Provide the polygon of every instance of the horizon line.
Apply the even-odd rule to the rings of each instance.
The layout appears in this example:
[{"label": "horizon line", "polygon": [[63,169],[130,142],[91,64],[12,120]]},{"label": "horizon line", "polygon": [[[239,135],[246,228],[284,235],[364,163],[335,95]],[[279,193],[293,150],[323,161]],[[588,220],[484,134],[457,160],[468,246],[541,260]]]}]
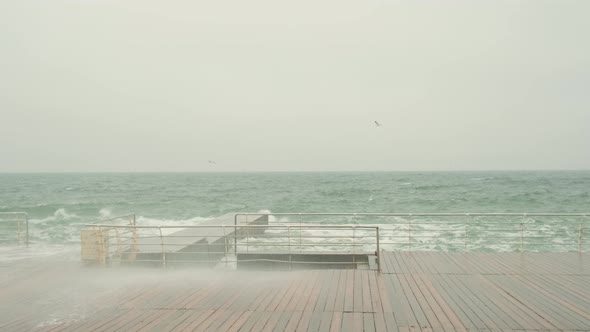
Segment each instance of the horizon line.
[{"label": "horizon line", "polygon": [[449,169],[441,169],[439,170],[213,170],[187,171],[165,170],[167,171],[153,170],[125,171],[126,170],[80,171],[0,171],[0,174],[95,174],[99,173],[124,174],[134,173],[141,174],[168,173],[172,174],[185,173],[397,173],[395,172],[404,173],[431,172],[432,173],[455,172],[571,172],[590,171],[590,169],[459,169],[455,170]]}]

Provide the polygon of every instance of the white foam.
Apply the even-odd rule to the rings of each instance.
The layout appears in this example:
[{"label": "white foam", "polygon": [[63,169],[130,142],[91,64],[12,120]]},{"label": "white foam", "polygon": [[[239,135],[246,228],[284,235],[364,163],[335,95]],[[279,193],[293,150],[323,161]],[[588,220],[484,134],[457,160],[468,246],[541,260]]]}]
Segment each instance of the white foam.
[{"label": "white foam", "polygon": [[[270,210],[266,209],[262,209],[257,212],[257,213],[264,214],[271,214],[272,212]],[[277,220],[275,216],[271,215],[269,215],[268,220],[270,222],[276,222]]]},{"label": "white foam", "polygon": [[107,207],[105,207],[101,209],[100,208],[99,213],[101,218],[108,218],[112,217],[112,209]]},{"label": "white foam", "polygon": [[178,228],[168,228],[162,229],[162,235],[168,235],[178,231],[184,226],[191,226],[198,225],[203,222],[210,220],[212,218],[196,217],[185,219],[161,219],[138,216],[135,223],[139,226],[178,226]]},{"label": "white foam", "polygon": [[60,220],[70,220],[78,217],[76,214],[72,213],[68,213],[66,209],[65,208],[61,208],[57,210],[56,210],[53,215],[42,219],[30,219],[29,222],[31,224],[41,224],[49,222],[52,222]]}]

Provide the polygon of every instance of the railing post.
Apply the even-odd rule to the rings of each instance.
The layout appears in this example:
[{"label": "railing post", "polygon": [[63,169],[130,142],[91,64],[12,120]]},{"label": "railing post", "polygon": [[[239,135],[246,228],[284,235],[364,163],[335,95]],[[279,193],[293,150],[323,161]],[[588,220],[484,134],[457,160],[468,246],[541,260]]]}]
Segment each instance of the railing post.
[{"label": "railing post", "polygon": [[103,233],[102,227],[95,227],[95,234],[98,244],[98,261],[100,265],[105,266],[106,266],[106,262],[105,243],[103,236],[104,232]]},{"label": "railing post", "polygon": [[21,228],[23,228],[22,224],[22,220],[18,219],[18,215],[17,217],[16,222],[16,241],[18,246],[19,246],[24,242],[22,238],[22,234]]},{"label": "railing post", "polygon": [[381,273],[381,264],[380,255],[381,257],[380,250],[380,240],[379,227],[376,227],[376,231],[377,251],[376,253],[378,273]]},{"label": "railing post", "polygon": [[412,247],[411,244],[411,222],[409,218],[408,221],[408,249],[410,252]]},{"label": "railing post", "polygon": [[131,252],[129,256],[129,261],[135,261],[137,253],[138,240],[137,237],[137,230],[135,226],[135,224],[132,228],[132,241]]},{"label": "railing post", "polygon": [[117,245],[117,256],[120,258],[122,255],[122,248],[121,241],[119,233],[119,229],[117,228],[113,228],[115,229],[115,233]]},{"label": "railing post", "polygon": [[234,254],[236,258],[236,262],[237,260],[237,224],[238,214],[235,214],[234,217],[234,233],[233,231],[234,239]]},{"label": "railing post", "polygon": [[29,222],[28,215],[29,214],[25,213],[25,219],[26,235],[25,244],[26,242],[26,247],[29,247]]},{"label": "railing post", "polygon": [[162,231],[161,227],[158,227],[160,236],[161,243],[162,259],[162,264],[165,269],[167,266],[166,257],[165,246]]},{"label": "railing post", "polygon": [[474,219],[472,216],[471,219],[470,217],[466,223],[465,221],[464,234],[464,251],[467,252],[468,236],[468,229],[469,221],[473,221]]},{"label": "railing post", "polygon": [[302,248],[302,221],[301,212],[299,215],[299,251],[301,254]]},{"label": "railing post", "polygon": [[520,225],[520,252],[524,252],[523,248],[524,244],[524,222],[521,222]]},{"label": "railing post", "polygon": [[291,241],[291,237],[290,226],[287,226],[287,230],[288,232],[287,237],[288,235],[288,240],[289,258],[289,268],[291,271],[292,267],[292,254]]},{"label": "railing post", "polygon": [[223,228],[224,248],[224,259],[225,263],[224,266],[227,267],[227,263],[228,257],[227,259],[228,251],[227,238],[226,233],[226,229],[225,225],[221,228]]},{"label": "railing post", "polygon": [[580,254],[582,251],[582,242],[583,226],[583,222],[581,219],[579,224],[578,245],[578,250]]},{"label": "railing post", "polygon": [[355,229],[356,231],[356,225],[353,224],[353,234],[352,239],[353,237],[353,243],[352,247],[353,251],[352,259],[353,263],[353,266],[356,270],[356,234]]}]

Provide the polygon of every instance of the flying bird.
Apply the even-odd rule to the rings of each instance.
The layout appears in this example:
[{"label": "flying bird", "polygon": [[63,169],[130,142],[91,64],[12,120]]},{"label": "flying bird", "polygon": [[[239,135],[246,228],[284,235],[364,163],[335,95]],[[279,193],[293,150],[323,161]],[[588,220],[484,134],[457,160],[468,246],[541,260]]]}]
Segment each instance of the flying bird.
[{"label": "flying bird", "polygon": [[383,125],[378,122],[379,121],[374,121],[374,122],[377,127],[381,127]]}]

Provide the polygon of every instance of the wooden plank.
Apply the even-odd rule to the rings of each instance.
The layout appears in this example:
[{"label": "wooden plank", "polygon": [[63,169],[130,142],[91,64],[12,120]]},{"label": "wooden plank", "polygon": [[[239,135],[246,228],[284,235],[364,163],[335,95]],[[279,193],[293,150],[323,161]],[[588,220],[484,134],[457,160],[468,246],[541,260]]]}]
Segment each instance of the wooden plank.
[{"label": "wooden plank", "polygon": [[362,329],[355,329],[354,322],[354,317],[352,312],[344,312],[342,315],[342,321],[341,330],[339,331],[346,332],[353,332],[362,331]]},{"label": "wooden plank", "polygon": [[408,274],[404,275],[405,281],[409,288],[409,292],[413,297],[418,305],[419,309],[414,309],[415,315],[417,310],[421,311],[426,319],[423,326],[421,323],[421,327],[426,327],[431,328],[437,330],[443,330],[443,327],[438,318],[435,311],[433,310],[432,305],[424,295],[420,288],[416,284],[414,278],[417,274]]},{"label": "wooden plank", "polygon": [[419,289],[421,289],[425,297],[441,323],[445,331],[455,331],[466,332],[467,329],[458,316],[454,312],[435,287],[432,281],[433,275],[420,275],[418,276],[414,276],[414,280]]},{"label": "wooden plank", "polygon": [[[192,310],[176,310],[174,314],[170,316],[165,320],[154,326],[148,331],[152,332],[163,331],[168,331],[177,330],[178,325],[179,326],[187,319],[192,315],[195,314]],[[84,331],[87,329],[80,329],[80,331]]]},{"label": "wooden plank", "polygon": [[474,303],[470,299],[470,297],[463,293],[463,289],[465,286],[455,282],[453,279],[458,277],[458,275],[441,275],[437,279],[441,286],[439,289],[443,290],[455,304],[459,308],[461,309],[462,315],[455,311],[459,316],[463,316],[462,319],[463,324],[467,326],[472,326],[480,330],[499,330],[499,327],[488,319],[479,308],[475,307]]},{"label": "wooden plank", "polygon": [[260,303],[255,309],[255,310],[260,311],[273,311],[271,310],[267,310],[267,309],[271,303],[272,302],[273,302],[276,296],[280,293],[275,287],[273,287],[269,288],[270,292],[269,293],[264,295],[263,299]]},{"label": "wooden plank", "polygon": [[486,287],[500,296],[507,301],[504,303],[510,303],[509,307],[516,312],[528,322],[529,322],[530,326],[536,326],[540,325],[540,330],[548,330],[557,329],[555,325],[553,325],[543,316],[534,310],[534,308],[530,308],[522,302],[512,294],[491,281],[495,276],[487,276],[479,275],[478,277],[483,280],[487,282]]},{"label": "wooden plank", "polygon": [[342,331],[342,325],[343,313],[339,311],[335,311],[332,316],[332,318],[330,326],[330,332],[338,332]]},{"label": "wooden plank", "polygon": [[[264,311],[262,310],[258,310],[258,308],[263,306],[263,304],[268,297],[273,297],[276,293],[273,288],[269,288],[267,289],[256,289],[256,290],[255,294],[247,294],[246,297],[250,299],[250,303],[247,306],[247,310],[256,311]],[[253,289],[249,290],[253,291]]]},{"label": "wooden plank", "polygon": [[272,313],[268,312],[261,312],[260,317],[256,323],[256,324],[253,325],[250,331],[256,332],[261,331],[263,330],[266,324],[267,324],[271,317]]},{"label": "wooden plank", "polygon": [[212,309],[206,309],[204,310],[190,310],[188,316],[178,325],[173,329],[176,331],[192,331],[208,318],[216,312]]},{"label": "wooden plank", "polygon": [[406,300],[409,306],[417,324],[412,324],[409,326],[416,326],[420,328],[430,328],[432,327],[429,322],[418,301],[408,282],[407,278],[411,274],[402,274],[398,275],[399,281]]},{"label": "wooden plank", "polygon": [[380,259],[379,263],[381,268],[381,272],[386,274],[393,273],[393,267],[392,267],[387,255],[385,251],[381,251],[380,254]]},{"label": "wooden plank", "polygon": [[305,277],[306,278],[302,277],[299,282],[297,286],[297,287],[294,291],[291,296],[291,299],[285,309],[285,311],[290,311],[290,312],[294,311],[297,307],[300,300],[304,298],[304,294],[305,290],[308,285],[307,278],[308,274],[306,272]]},{"label": "wooden plank", "polygon": [[311,298],[311,294],[315,285],[318,280],[318,275],[317,271],[308,271],[308,275],[305,282],[305,286],[300,294],[299,299],[293,309],[293,310],[298,311],[303,311],[305,308],[308,302]]},{"label": "wooden plank", "polygon": [[310,324],[313,311],[309,310],[303,312],[295,330],[296,331],[307,331]]},{"label": "wooden plank", "polygon": [[[346,286],[348,282],[347,279],[348,275],[345,270],[338,271],[339,279],[338,288],[334,289],[335,297],[333,306],[330,310],[337,312],[344,312],[344,306],[346,294]],[[325,310],[330,311],[329,307]]]},{"label": "wooden plank", "polygon": [[377,331],[391,331],[386,324],[383,312],[375,312],[373,316],[374,322],[374,330]]},{"label": "wooden plank", "polygon": [[555,289],[556,293],[566,298],[582,307],[590,307],[590,289],[586,285],[590,284],[590,277],[578,276],[564,276],[548,275],[544,274],[542,275],[534,275],[536,276],[529,275],[526,277],[537,279],[539,284],[541,283],[546,283],[550,288]]},{"label": "wooden plank", "polygon": [[581,326],[590,326],[590,313],[584,305],[583,309],[579,307],[581,303],[573,300],[571,297],[565,297],[563,292],[558,292],[552,291],[552,288],[546,283],[541,283],[528,275],[517,275],[513,277],[529,287],[534,288],[536,292],[544,297],[548,298],[548,301],[553,304],[559,304],[559,306],[568,316],[577,321],[581,322]]},{"label": "wooden plank", "polygon": [[369,274],[373,272],[371,271],[361,271],[360,275],[362,290],[362,312],[367,313],[371,312],[371,313],[375,311],[373,308],[373,302],[371,296],[369,277]]},{"label": "wooden plank", "polygon": [[247,287],[242,287],[237,289],[235,288],[230,288],[230,292],[233,294],[223,303],[221,303],[216,307],[220,310],[243,311],[247,308],[247,301],[243,301],[248,297],[249,294],[245,294],[246,289],[250,288],[246,286]]},{"label": "wooden plank", "polygon": [[128,331],[138,331],[142,332],[149,331],[152,327],[157,326],[160,322],[164,321],[169,317],[173,315],[177,311],[175,310],[156,309],[152,313],[147,319],[145,319],[143,324],[139,324],[128,329]]},{"label": "wooden plank", "polygon": [[330,274],[328,278],[329,281],[327,285],[325,285],[326,289],[327,289],[325,302],[323,306],[317,305],[316,308],[317,311],[329,312],[334,310],[335,301],[337,293],[339,288],[340,276],[340,271],[336,270],[330,270]]},{"label": "wooden plank", "polygon": [[325,278],[326,273],[324,271],[320,271],[314,275],[316,276],[313,281],[313,286],[310,291],[307,295],[308,299],[304,303],[301,309],[304,311],[314,311],[314,310],[319,299],[319,297]]},{"label": "wooden plank", "polygon": [[418,327],[419,325],[414,315],[401,285],[399,278],[403,274],[393,274],[391,275],[387,275],[386,279],[387,281],[386,286],[388,290],[389,299],[391,300],[391,311],[397,326],[404,326],[408,327],[411,326]]},{"label": "wooden plank", "polygon": [[254,331],[253,328],[261,317],[263,316],[263,312],[255,311],[254,311],[242,325],[239,329],[240,332],[243,331],[245,332],[250,331]]},{"label": "wooden plank", "polygon": [[286,284],[286,286],[282,286],[280,290],[275,292],[275,295],[267,306],[264,310],[273,312],[276,311],[280,311],[278,306],[282,303],[284,303],[289,300],[289,293],[293,286],[296,282],[295,280],[290,280],[290,282]]},{"label": "wooden plank", "polygon": [[230,310],[231,314],[217,329],[219,331],[230,331],[233,326],[235,330],[237,330],[242,327],[241,326],[249,317],[251,313],[252,312],[246,311],[231,311]]},{"label": "wooden plank", "polygon": [[284,312],[285,311],[290,311],[293,309],[288,307],[291,302],[294,302],[293,298],[295,294],[295,293],[303,282],[304,282],[302,278],[297,278],[291,284],[290,282],[288,290],[286,293],[278,304],[275,310],[278,311]]},{"label": "wooden plank", "polygon": [[[328,299],[328,295],[330,290],[333,286],[334,282],[333,275],[334,277],[334,270],[328,270],[321,274],[319,288],[320,288],[319,293],[317,296],[317,300],[312,310],[318,312],[322,312],[325,310]],[[337,281],[336,284],[337,286]]]},{"label": "wooden plank", "polygon": [[353,302],[353,307],[352,311],[357,312],[363,312],[363,296],[362,273],[364,271],[357,270],[353,270]]},{"label": "wooden plank", "polygon": [[[115,285],[112,291],[97,295],[93,301],[87,303],[87,310],[94,313],[77,321],[49,321],[48,317],[61,317],[69,305],[56,301],[55,289],[66,289],[72,280],[65,278],[44,289],[26,288],[35,281],[49,279],[53,276],[63,278],[58,268],[47,273],[39,269],[39,276],[28,276],[22,282],[10,276],[4,278],[17,284],[4,283],[0,288],[0,329],[14,331],[38,330],[55,332],[105,330],[151,331],[172,330],[237,330],[247,323],[251,330],[283,330],[287,327],[297,330],[326,331],[336,327],[401,331],[453,331],[503,329],[507,331],[520,330],[585,330],[590,324],[590,293],[587,254],[567,253],[439,253],[433,252],[393,253],[383,252],[384,272],[395,272],[381,274],[365,270],[319,270],[303,272],[280,272],[278,280],[267,283],[248,273],[243,273],[239,283],[233,283],[231,277],[196,279],[188,285],[172,284],[157,278],[131,286]],[[347,314],[345,321],[352,319],[352,325],[342,326],[343,314]],[[21,308],[30,307],[33,302],[35,312],[24,312]],[[39,299],[51,299],[42,304],[35,304]],[[259,318],[251,317],[258,311]]]},{"label": "wooden plank", "polygon": [[[277,326],[281,317],[283,313],[279,312],[270,312],[270,316],[268,319],[267,323],[262,330],[264,332],[280,331],[282,329],[277,329]],[[284,329],[284,326],[280,327]]]},{"label": "wooden plank", "polygon": [[319,331],[322,320],[322,315],[323,317],[324,312],[318,311],[314,311],[311,316],[307,330],[307,331],[311,332],[315,332]]},{"label": "wooden plank", "polygon": [[369,294],[370,298],[371,306],[373,312],[382,312],[384,311],[382,303],[381,293],[378,286],[377,281],[377,272],[371,271],[373,272],[367,273]]},{"label": "wooden plank", "polygon": [[363,319],[362,331],[368,332],[372,331],[376,331],[376,327],[375,323],[374,314],[372,313],[362,313],[362,321]]},{"label": "wooden plank", "polygon": [[454,285],[456,290],[462,294],[460,295],[465,301],[467,305],[473,306],[473,310],[484,322],[490,329],[511,329],[508,323],[504,321],[502,317],[498,313],[495,307],[483,297],[480,296],[482,289],[474,289],[470,288],[470,280],[474,279],[476,276],[468,275],[457,275],[447,279]]},{"label": "wooden plank", "polygon": [[333,313],[331,312],[322,312],[321,322],[319,327],[318,332],[329,332],[331,327],[333,317]]},{"label": "wooden plank", "polygon": [[394,258],[395,257],[397,263],[399,264],[400,270],[398,273],[404,274],[413,273],[413,269],[408,265],[405,259],[405,255],[404,252],[395,252]]},{"label": "wooden plank", "polygon": [[343,311],[346,312],[352,312],[354,309],[354,297],[355,293],[354,288],[354,271],[350,270],[345,271],[345,272],[347,276],[346,279],[346,284],[344,292],[345,292],[344,302],[344,306]]},{"label": "wooden plank", "polygon": [[292,314],[291,312],[282,312],[280,313],[280,317],[278,320],[276,325],[273,330],[274,331],[284,331],[291,318]]},{"label": "wooden plank", "polygon": [[521,325],[514,316],[514,312],[507,312],[502,302],[498,300],[497,296],[494,292],[490,292],[490,289],[482,279],[475,276],[461,276],[462,282],[466,287],[475,297],[474,303],[480,303],[479,306],[486,309],[485,312],[489,318],[495,321],[499,326],[505,329],[520,330],[525,328],[525,326]]},{"label": "wooden plank", "polygon": [[300,311],[293,311],[295,312],[291,312],[291,316],[287,325],[284,330],[284,332],[287,332],[296,331],[296,329],[298,325],[300,320],[303,313]]},{"label": "wooden plank", "polygon": [[449,305],[453,308],[453,312],[460,317],[462,323],[470,330],[489,330],[490,328],[484,323],[483,319],[479,317],[477,308],[472,307],[472,303],[465,300],[462,292],[455,290],[456,286],[448,280],[449,276],[447,275],[439,275],[434,281],[437,285],[441,295]]},{"label": "wooden plank", "polygon": [[539,317],[534,318],[534,313],[517,301],[511,301],[513,298],[502,289],[496,287],[490,283],[487,279],[491,275],[478,275],[477,277],[481,288],[485,290],[484,295],[498,307],[503,311],[504,315],[509,315],[512,320],[514,320],[517,325],[514,329],[532,330],[546,329],[553,326],[540,324],[539,321]]},{"label": "wooden plank", "polygon": [[392,252],[391,254],[391,258],[392,262],[395,267],[396,274],[404,273],[408,273],[407,269],[400,257],[400,252]]},{"label": "wooden plank", "polygon": [[194,332],[215,331],[221,325],[231,317],[232,311],[226,310],[222,310],[216,309],[215,312],[197,326],[196,325],[193,329]]},{"label": "wooden plank", "polygon": [[513,295],[518,296],[520,301],[530,307],[535,307],[539,314],[561,329],[579,329],[585,326],[584,319],[569,312],[560,306],[556,305],[548,298],[531,289],[525,284],[517,282],[513,279],[507,276],[494,276],[492,281],[500,285],[511,292]]},{"label": "wooden plank", "polygon": [[129,331],[132,327],[138,325],[151,315],[153,314],[153,310],[138,310],[136,314],[132,316],[125,319],[125,321],[118,324],[109,328],[109,330]]}]

